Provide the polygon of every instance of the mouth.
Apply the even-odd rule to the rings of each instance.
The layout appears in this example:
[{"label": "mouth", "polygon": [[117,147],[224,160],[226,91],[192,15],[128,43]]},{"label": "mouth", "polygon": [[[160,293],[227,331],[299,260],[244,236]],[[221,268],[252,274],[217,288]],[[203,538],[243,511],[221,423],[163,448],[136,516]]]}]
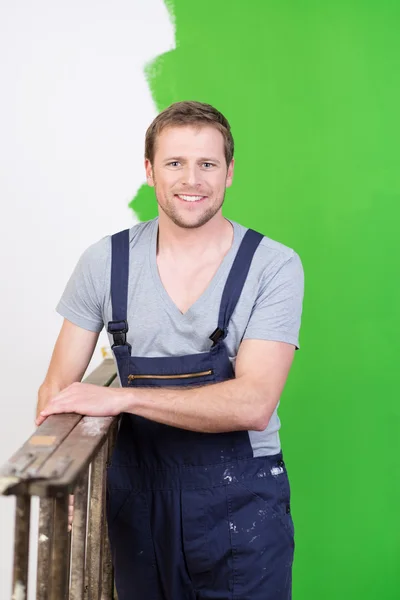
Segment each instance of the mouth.
[{"label": "mouth", "polygon": [[208,196],[195,195],[179,194],[175,194],[176,197],[181,200],[185,202],[196,203],[201,202],[201,201],[206,199],[207,197]]}]

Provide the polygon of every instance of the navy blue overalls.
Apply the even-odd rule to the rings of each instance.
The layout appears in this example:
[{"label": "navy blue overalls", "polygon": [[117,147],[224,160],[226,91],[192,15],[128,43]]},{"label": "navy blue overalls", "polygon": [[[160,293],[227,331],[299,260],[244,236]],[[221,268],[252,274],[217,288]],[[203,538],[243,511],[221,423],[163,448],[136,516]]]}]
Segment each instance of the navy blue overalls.
[{"label": "navy blue overalls", "polygon": [[[291,575],[294,547],[289,484],[282,454],[254,458],[248,431],[207,434],[194,432],[160,424],[132,414],[123,414],[107,478],[107,515],[117,591],[119,600],[287,600],[291,597]],[[123,386],[188,386],[212,384],[233,378],[234,374],[224,341],[230,320],[244,285],[254,253],[262,238],[261,234],[248,229],[237,253],[223,292],[216,331],[211,333],[210,351],[193,355],[153,358],[131,356],[131,346],[126,342],[129,259],[129,229],[112,236],[111,294],[113,321],[109,322],[108,330],[114,337],[113,349]]]}]

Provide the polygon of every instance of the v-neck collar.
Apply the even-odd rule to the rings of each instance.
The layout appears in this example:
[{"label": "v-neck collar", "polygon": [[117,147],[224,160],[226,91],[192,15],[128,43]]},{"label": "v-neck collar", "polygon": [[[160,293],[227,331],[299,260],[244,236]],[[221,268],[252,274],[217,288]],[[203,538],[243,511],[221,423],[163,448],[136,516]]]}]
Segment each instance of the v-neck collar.
[{"label": "v-neck collar", "polygon": [[185,313],[182,313],[167,292],[161,280],[160,275],[158,270],[156,253],[157,249],[158,225],[158,217],[153,222],[153,226],[151,234],[151,239],[149,249],[149,258],[150,268],[155,286],[167,309],[174,318],[186,319],[190,318],[191,313],[198,307],[205,303],[214,290],[219,281],[224,274],[227,276],[232,265],[241,241],[240,236],[241,231],[238,225],[234,222],[227,219],[231,224],[233,228],[233,239],[232,244],[205,290],[189,308]]}]

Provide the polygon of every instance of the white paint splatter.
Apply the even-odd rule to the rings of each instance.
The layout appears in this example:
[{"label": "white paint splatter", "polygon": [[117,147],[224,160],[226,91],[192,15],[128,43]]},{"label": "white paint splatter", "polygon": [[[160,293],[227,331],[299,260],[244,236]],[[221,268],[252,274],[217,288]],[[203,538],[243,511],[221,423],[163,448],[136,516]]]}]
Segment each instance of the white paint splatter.
[{"label": "white paint splatter", "polygon": [[285,470],[281,467],[274,467],[271,469],[271,473],[274,477],[275,476],[282,474],[284,471]]},{"label": "white paint splatter", "polygon": [[229,483],[233,481],[233,482],[237,482],[237,479],[235,475],[228,469],[227,468],[224,472],[223,476],[224,480],[228,481]]},{"label": "white paint splatter", "polygon": [[17,581],[15,585],[12,597],[12,600],[26,600],[26,590],[24,585],[19,581]]},{"label": "white paint splatter", "polygon": [[257,476],[259,478],[267,477],[266,476],[266,472],[264,471],[262,471],[258,473]]},{"label": "white paint splatter", "polygon": [[251,528],[247,529],[246,530],[247,533],[249,533],[249,532],[254,530],[256,526],[256,522],[253,522],[253,524]]},{"label": "white paint splatter", "polygon": [[260,537],[260,535],[256,535],[258,536],[254,536],[250,541],[249,544],[250,544],[255,540]]},{"label": "white paint splatter", "polygon": [[226,469],[223,475],[224,480],[226,480],[230,482],[232,482],[232,475],[231,477],[230,473],[228,469]]},{"label": "white paint splatter", "polygon": [[106,424],[111,421],[113,417],[91,417],[85,416],[80,423],[81,423],[82,430],[83,434],[89,436],[94,436],[98,435],[102,433]]},{"label": "white paint splatter", "polygon": [[39,542],[44,542],[48,541],[49,538],[46,535],[42,534],[39,537]]},{"label": "white paint splatter", "polygon": [[230,530],[234,532],[234,533],[238,533],[237,527],[236,526],[233,522],[229,522]]}]

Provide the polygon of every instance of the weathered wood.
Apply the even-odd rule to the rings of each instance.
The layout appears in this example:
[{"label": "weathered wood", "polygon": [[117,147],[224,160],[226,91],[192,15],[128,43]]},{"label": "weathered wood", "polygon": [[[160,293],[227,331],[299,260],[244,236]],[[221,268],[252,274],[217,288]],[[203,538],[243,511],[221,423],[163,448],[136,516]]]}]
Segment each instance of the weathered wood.
[{"label": "weathered wood", "polygon": [[66,600],[69,600],[69,595],[71,576],[71,559],[72,539],[72,535],[71,531],[68,531],[67,536],[68,536],[67,549],[67,570],[66,574],[67,580],[66,587],[67,585],[66,592]]},{"label": "weathered wood", "polygon": [[21,496],[16,498],[16,511],[15,526],[14,549],[14,559],[12,591],[12,600],[26,600],[28,596],[28,579],[29,547],[30,518],[31,506],[31,498],[27,496]]},{"label": "weathered wood", "polygon": [[36,600],[49,600],[50,580],[49,582],[52,551],[52,544],[54,529],[54,509],[55,511],[54,499],[50,498],[43,498],[40,500],[39,519],[38,546],[37,571]]},{"label": "weathered wood", "polygon": [[86,376],[83,382],[106,387],[110,386],[114,380],[116,376],[117,372],[115,362],[113,358],[108,358],[103,360],[103,361],[96,369]]},{"label": "weathered wood", "polygon": [[11,458],[0,470],[0,493],[7,494],[23,495],[29,493],[27,489],[24,485],[24,480],[28,480],[39,476],[39,471],[53,453],[58,448],[81,419],[81,415],[63,414],[48,417],[45,421],[16,453]]},{"label": "weathered wood", "polygon": [[[49,459],[59,448],[82,419],[82,415],[68,414],[50,416],[38,427],[34,433],[0,470],[0,494],[33,495],[28,484],[33,480],[43,477],[42,469]],[[116,378],[116,367],[113,359],[105,359],[101,365],[85,378],[84,382],[102,386],[110,386]],[[57,465],[52,464],[52,471],[50,476],[47,472],[46,477],[60,477],[69,465],[69,460],[68,456],[60,457],[58,454]]]},{"label": "weathered wood", "polygon": [[[103,560],[102,577],[101,600],[113,600],[114,596],[114,575],[111,552],[108,534],[107,520],[104,518],[103,545]],[[117,421],[114,421],[109,433],[107,448],[107,465],[110,465],[112,453],[114,448],[117,431]],[[106,472],[104,476],[106,477]]]},{"label": "weathered wood", "polygon": [[62,497],[55,499],[54,526],[53,547],[50,574],[50,591],[49,600],[66,600],[68,591],[69,561],[69,545],[68,522],[68,494]]},{"label": "weathered wood", "polygon": [[105,485],[106,479],[105,475],[107,454],[107,443],[105,443],[99,451],[94,460],[91,466],[90,493],[90,506],[87,545],[87,556],[86,573],[87,579],[85,583],[85,588],[87,588],[87,600],[100,600],[102,577],[103,551],[103,543],[104,537],[103,530],[105,523]]},{"label": "weathered wood", "polygon": [[[104,548],[105,555],[104,562],[104,571],[111,563],[111,576],[112,580],[111,587],[111,600],[118,600],[117,589],[115,586],[114,569],[112,565],[112,561],[110,543],[108,536],[108,532],[107,521],[106,524],[106,536]],[[117,437],[118,429],[119,419],[116,419],[111,427],[108,439],[108,457],[107,461],[110,465],[112,455]],[[103,576],[103,589],[108,592],[109,588],[109,573]],[[118,373],[110,387],[121,387]],[[108,596],[102,596],[101,600],[108,600]]]},{"label": "weathered wood", "polygon": [[61,496],[68,492],[72,492],[79,478],[87,468],[99,448],[106,439],[110,428],[116,417],[84,417],[65,440],[62,446],[55,451],[40,471],[40,478],[27,483],[27,489],[31,495],[46,496]]},{"label": "weathered wood", "polygon": [[[39,520],[37,600],[66,600],[70,580],[71,584],[70,600],[82,600],[83,596],[89,600],[100,600],[101,589],[103,588],[102,600],[112,599],[113,579],[112,565],[105,525],[105,475],[106,459],[109,459],[118,421],[118,417],[85,417],[73,414],[49,416],[45,421],[0,470],[0,494],[17,495],[13,590],[13,600],[27,599],[30,511],[30,495],[41,496],[41,506]],[[83,382],[101,386],[119,387],[114,359],[107,359]],[[92,460],[92,470],[90,510],[91,514],[87,543],[87,568],[89,572],[87,591],[84,585],[85,548],[88,482],[86,473]],[[75,497],[74,532],[72,536],[68,533],[68,496],[79,482]]]},{"label": "weathered wood", "polygon": [[103,560],[102,571],[101,594],[101,600],[113,600],[114,582],[114,575],[111,552],[110,547],[108,536],[108,527],[105,519],[103,530]]},{"label": "weathered wood", "polygon": [[87,511],[88,497],[88,469],[86,471],[78,484],[74,493],[74,508],[72,534],[71,569],[71,583],[69,600],[82,600],[84,596],[86,550]]}]

